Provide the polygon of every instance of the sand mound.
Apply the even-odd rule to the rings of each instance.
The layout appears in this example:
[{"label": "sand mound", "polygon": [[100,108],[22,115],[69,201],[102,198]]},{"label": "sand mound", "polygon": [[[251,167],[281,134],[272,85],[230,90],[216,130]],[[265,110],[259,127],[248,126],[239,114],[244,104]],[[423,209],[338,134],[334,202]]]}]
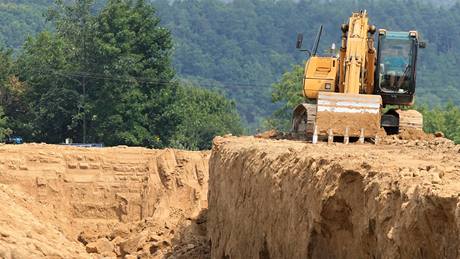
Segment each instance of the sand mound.
[{"label": "sand mound", "polygon": [[398,139],[405,140],[425,140],[427,141],[432,140],[436,137],[432,134],[426,133],[422,130],[418,129],[406,128],[408,129],[403,129],[399,134],[394,137],[397,137]]},{"label": "sand mound", "polygon": [[[45,206],[43,206],[33,198],[26,194],[10,186],[0,185],[0,199],[3,203],[0,207],[0,258],[38,258],[42,257],[55,258],[89,258],[83,245],[75,241],[68,239],[56,226],[52,224],[52,220],[47,220],[48,217],[53,218],[52,212]],[[29,211],[31,208],[40,215],[38,217]]]}]

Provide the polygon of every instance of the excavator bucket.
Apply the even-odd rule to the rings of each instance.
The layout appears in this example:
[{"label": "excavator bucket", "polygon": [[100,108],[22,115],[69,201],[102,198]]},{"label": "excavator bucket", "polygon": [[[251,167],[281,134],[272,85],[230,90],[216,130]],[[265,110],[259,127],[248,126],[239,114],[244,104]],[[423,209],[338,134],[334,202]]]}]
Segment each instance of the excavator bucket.
[{"label": "excavator bucket", "polygon": [[377,136],[381,129],[381,119],[380,110],[382,103],[381,95],[351,94],[324,92],[320,92],[318,98],[316,120],[316,129],[318,135],[323,135],[344,136],[368,138]]}]

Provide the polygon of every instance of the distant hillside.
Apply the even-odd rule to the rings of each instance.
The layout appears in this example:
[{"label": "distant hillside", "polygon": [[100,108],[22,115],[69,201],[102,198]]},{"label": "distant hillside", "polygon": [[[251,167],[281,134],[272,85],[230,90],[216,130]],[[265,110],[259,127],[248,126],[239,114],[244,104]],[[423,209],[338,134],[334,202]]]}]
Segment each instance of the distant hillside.
[{"label": "distant hillside", "polygon": [[304,56],[294,49],[296,32],[303,32],[306,37],[304,41],[308,47],[312,41],[320,24],[325,25],[325,34],[321,41],[321,49],[326,49],[334,42],[339,45],[340,37],[339,25],[347,20],[353,10],[367,9],[372,22],[379,28],[386,28],[392,30],[406,30],[417,29],[428,43],[428,48],[420,52],[418,67],[418,103],[438,104],[450,99],[460,105],[460,93],[458,68],[460,33],[460,5],[455,5],[449,9],[434,6],[418,1],[394,1],[390,4],[385,0],[350,1],[301,1],[297,3],[289,1],[237,0],[227,4],[211,0],[202,0],[176,1],[169,5],[166,0],[159,0],[155,3],[165,25],[173,31],[176,43],[175,67],[182,76],[199,77],[223,82],[223,87],[228,94],[237,100],[240,111],[250,123],[256,122],[259,117],[271,112],[270,95],[270,84],[279,78],[282,73],[290,69],[292,64],[304,62]]},{"label": "distant hillside", "polygon": [[[460,58],[460,5],[448,0],[440,2],[442,6],[426,3],[433,0],[401,0],[389,2],[384,0],[302,1],[276,0],[236,0],[226,3],[216,0],[154,0],[153,2],[162,19],[162,23],[173,32],[175,43],[174,65],[180,76],[199,82],[202,86],[221,89],[237,102],[237,106],[247,123],[255,127],[263,116],[270,114],[274,107],[270,100],[271,84],[280,78],[281,74],[289,70],[293,64],[298,64],[304,61],[304,55],[294,49],[295,34],[302,31],[306,37],[304,41],[308,46],[312,40],[320,23],[325,26],[325,33],[321,43],[321,50],[327,49],[332,42],[339,43],[339,27],[354,10],[367,9],[372,22],[379,28],[386,28],[392,30],[404,30],[417,29],[428,43],[428,48],[420,52],[418,75],[418,103],[438,104],[450,100],[460,105],[460,76],[457,72]],[[0,4],[0,42],[9,47],[16,48],[20,46],[24,38],[44,28],[43,12],[51,1],[28,1],[22,0]]]},{"label": "distant hillside", "polygon": [[0,46],[5,46],[15,48],[17,48],[21,46],[27,36],[34,35],[37,31],[41,31],[45,27],[43,14],[49,4],[50,1],[27,1],[2,1],[0,4]]}]

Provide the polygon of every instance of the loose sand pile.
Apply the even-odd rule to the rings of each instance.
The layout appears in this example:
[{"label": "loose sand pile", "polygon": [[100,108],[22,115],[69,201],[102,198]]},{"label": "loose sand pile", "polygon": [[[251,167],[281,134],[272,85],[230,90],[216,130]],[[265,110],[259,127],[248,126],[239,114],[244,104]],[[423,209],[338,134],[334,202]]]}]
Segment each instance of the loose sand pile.
[{"label": "loose sand pile", "polygon": [[0,207],[0,258],[39,258],[45,256],[51,258],[84,258],[88,256],[83,245],[75,241],[68,239],[53,223],[54,211],[46,206],[42,205],[35,199],[15,188],[11,186],[0,185],[0,199],[2,204]]}]

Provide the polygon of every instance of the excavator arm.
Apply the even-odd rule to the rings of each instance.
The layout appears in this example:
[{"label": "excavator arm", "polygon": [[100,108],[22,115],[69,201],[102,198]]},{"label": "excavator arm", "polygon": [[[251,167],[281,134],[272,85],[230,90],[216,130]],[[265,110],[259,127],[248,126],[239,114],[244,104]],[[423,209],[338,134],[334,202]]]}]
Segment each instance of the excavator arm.
[{"label": "excavator arm", "polygon": [[380,110],[382,102],[380,95],[373,95],[375,56],[375,52],[373,36],[376,30],[374,26],[368,24],[368,16],[366,12],[353,13],[349,20],[348,24],[342,25],[342,41],[339,59],[338,88],[338,92],[319,92],[317,101],[316,128],[317,134],[324,135],[337,135],[346,137],[355,136],[363,138],[370,137],[375,137],[380,131]]},{"label": "excavator arm", "polygon": [[342,40],[339,63],[343,68],[340,72],[339,77],[340,79],[339,92],[343,93],[358,94],[365,92],[368,94],[373,94],[375,57],[374,38],[373,36],[376,30],[375,26],[368,24],[368,17],[366,12],[361,12],[359,13],[353,13],[349,20],[349,24],[342,24]]},{"label": "excavator arm", "polygon": [[[374,88],[375,49],[373,36],[376,30],[375,26],[369,25],[367,12],[363,11],[351,14],[348,24],[342,25],[342,39],[339,57],[311,57],[306,65],[304,80],[304,95],[314,103],[300,105],[294,110],[293,119],[293,129],[306,129],[307,134],[313,134],[314,140],[317,135],[328,136],[330,140],[334,136],[342,136],[346,138],[355,136],[361,139],[368,137],[375,137],[380,131],[380,111],[383,99],[378,95],[372,95]],[[299,122],[306,124],[304,128],[300,126]],[[303,115],[303,119],[298,117]]]}]

